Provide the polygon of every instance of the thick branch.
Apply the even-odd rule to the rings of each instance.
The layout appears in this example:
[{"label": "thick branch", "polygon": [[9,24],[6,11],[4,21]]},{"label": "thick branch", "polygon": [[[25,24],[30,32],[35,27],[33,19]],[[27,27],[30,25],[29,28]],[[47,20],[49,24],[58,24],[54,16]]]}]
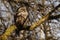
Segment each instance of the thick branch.
[{"label": "thick branch", "polygon": [[60,4],[56,7],[50,12],[46,15],[41,18],[40,20],[31,25],[30,30],[32,30],[37,27],[41,24],[48,19],[51,14],[60,7]]},{"label": "thick branch", "polygon": [[[42,23],[47,20],[52,13],[53,12],[57,9],[58,9],[59,6],[60,8],[60,3],[57,7],[46,15],[44,16],[38,21],[31,25],[30,30],[32,30],[36,27],[37,27]],[[0,38],[0,39],[5,40],[6,40],[8,36],[10,36],[12,32],[16,29],[17,29],[15,25],[11,25],[13,26],[8,27],[5,33],[1,36],[3,38]]]},{"label": "thick branch", "polygon": [[36,27],[40,25],[42,23],[48,19],[49,15],[48,13],[47,15],[43,16],[40,20],[31,25],[30,30],[32,30]]},{"label": "thick branch", "polygon": [[1,36],[0,40],[7,40],[7,37],[11,35],[12,32],[16,29],[17,29],[15,25],[10,25],[12,26],[8,27],[4,34]]}]

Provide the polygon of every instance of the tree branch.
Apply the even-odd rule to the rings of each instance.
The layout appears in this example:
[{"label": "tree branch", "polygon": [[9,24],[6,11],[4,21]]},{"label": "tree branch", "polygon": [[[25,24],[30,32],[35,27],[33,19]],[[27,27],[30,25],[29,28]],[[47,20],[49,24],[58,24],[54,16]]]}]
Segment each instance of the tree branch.
[{"label": "tree branch", "polygon": [[60,18],[60,15],[54,15],[56,16],[51,16],[50,15],[49,20],[56,19]]},{"label": "tree branch", "polygon": [[48,20],[48,19],[52,13],[60,7],[60,4],[56,7],[50,12],[46,15],[44,16],[38,21],[31,25],[30,30],[32,30],[37,27],[45,21]]},{"label": "tree branch", "polygon": [[8,27],[4,34],[0,37],[0,40],[7,40],[7,37],[11,35],[12,32],[16,29],[17,29],[15,25],[10,25],[12,26]]},{"label": "tree branch", "polygon": [[[54,8],[56,9],[54,9],[46,15],[44,16],[38,21],[31,25],[30,30],[32,30],[36,27],[37,27],[41,24],[47,20],[48,20],[49,17],[52,13],[53,12],[57,9],[58,9],[59,6],[60,8],[60,4],[56,7]],[[2,35],[0,39],[5,40],[6,40],[8,36],[10,36],[12,32],[16,29],[17,29],[15,25],[11,25],[13,26],[8,27],[4,34]]]}]

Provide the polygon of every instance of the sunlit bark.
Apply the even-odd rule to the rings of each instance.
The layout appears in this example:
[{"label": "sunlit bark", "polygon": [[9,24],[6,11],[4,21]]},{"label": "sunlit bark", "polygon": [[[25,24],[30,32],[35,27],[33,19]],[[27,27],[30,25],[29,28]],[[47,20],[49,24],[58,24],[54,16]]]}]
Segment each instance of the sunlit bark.
[{"label": "sunlit bark", "polygon": [[[59,6],[60,8],[60,4],[54,9],[52,9],[52,11],[48,13],[48,14],[44,16],[38,21],[33,23],[29,29],[30,30],[32,30],[40,25],[46,21],[48,21],[48,18],[50,21],[50,19],[54,19],[54,17],[56,18],[60,17],[60,15],[55,16],[50,16],[52,13],[53,12],[57,9],[58,9]],[[15,29],[17,29],[15,25],[10,25],[12,26],[8,27],[4,34],[2,35],[0,39],[4,40],[8,40],[7,39]],[[49,19],[49,17],[53,17],[51,18]],[[17,2],[18,2],[18,1],[17,0]],[[44,2],[43,3],[44,5]]]},{"label": "sunlit bark", "polygon": [[57,9],[60,7],[60,3],[59,5],[46,15],[44,16],[38,21],[31,25],[30,30],[32,30],[36,27],[37,27],[42,23],[47,20],[52,13]]},{"label": "sunlit bark", "polygon": [[8,40],[7,39],[16,28],[16,26],[14,25],[10,25],[12,26],[8,27],[4,34],[2,35],[0,39],[4,40]]}]

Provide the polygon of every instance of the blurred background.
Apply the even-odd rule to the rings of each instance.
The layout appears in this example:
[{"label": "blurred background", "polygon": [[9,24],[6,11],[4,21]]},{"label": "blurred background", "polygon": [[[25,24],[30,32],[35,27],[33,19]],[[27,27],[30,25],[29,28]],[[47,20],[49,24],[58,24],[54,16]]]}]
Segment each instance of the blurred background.
[{"label": "blurred background", "polygon": [[[54,9],[54,8],[60,4],[60,0],[0,0],[0,36],[3,35],[5,31],[8,27],[10,27],[10,25],[15,24],[15,22],[14,22],[14,16],[16,13],[20,13],[18,12],[19,8],[21,8],[21,3],[22,5],[25,5],[26,8],[27,14],[24,14],[24,15],[28,15],[27,20],[26,20],[25,25],[30,26],[35,23],[34,22],[37,22],[41,18],[47,14],[48,14],[48,12],[49,12]],[[33,30],[35,30],[29,31],[29,30],[21,30],[21,31],[19,31],[19,35],[17,35],[15,31],[13,31],[13,33],[7,38],[7,40],[60,40],[60,18],[53,19],[46,21]],[[52,13],[52,16],[55,16],[55,15],[60,15],[60,8],[57,9],[57,10],[54,11],[54,12]],[[29,8],[28,5],[26,5],[26,4],[29,4]],[[22,18],[21,20],[23,20]],[[25,3],[22,3],[25,2]],[[27,3],[25,4],[25,3]]]}]

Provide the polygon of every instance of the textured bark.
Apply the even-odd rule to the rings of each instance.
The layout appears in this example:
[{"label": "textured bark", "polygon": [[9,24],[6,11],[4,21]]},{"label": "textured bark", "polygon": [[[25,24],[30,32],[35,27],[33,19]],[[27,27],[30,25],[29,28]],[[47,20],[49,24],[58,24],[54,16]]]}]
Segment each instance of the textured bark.
[{"label": "textured bark", "polygon": [[[45,22],[47,20],[48,20],[49,17],[53,17],[51,18],[54,19],[54,17],[56,18],[60,17],[60,15],[57,16],[49,16],[57,9],[58,9],[59,6],[60,8],[60,3],[58,6],[46,15],[44,16],[38,21],[31,25],[30,30],[32,30],[36,27],[37,27],[41,24]],[[12,26],[8,27],[4,34],[0,37],[0,39],[5,40],[7,40],[7,37],[11,35],[12,32],[16,29],[17,29],[15,25],[10,25]],[[17,2],[18,2],[18,1],[17,0]]]},{"label": "textured bark", "polygon": [[7,39],[16,28],[16,26],[14,25],[10,25],[12,26],[8,27],[4,34],[2,35],[0,39],[4,40],[8,40]]},{"label": "textured bark", "polygon": [[[60,7],[60,4],[52,10],[51,9],[51,13],[50,11],[47,15],[44,16],[38,21],[31,25],[30,30],[32,30],[37,27],[45,21],[48,20],[48,19],[52,13]],[[60,16],[57,16],[54,18],[58,17]]]}]

